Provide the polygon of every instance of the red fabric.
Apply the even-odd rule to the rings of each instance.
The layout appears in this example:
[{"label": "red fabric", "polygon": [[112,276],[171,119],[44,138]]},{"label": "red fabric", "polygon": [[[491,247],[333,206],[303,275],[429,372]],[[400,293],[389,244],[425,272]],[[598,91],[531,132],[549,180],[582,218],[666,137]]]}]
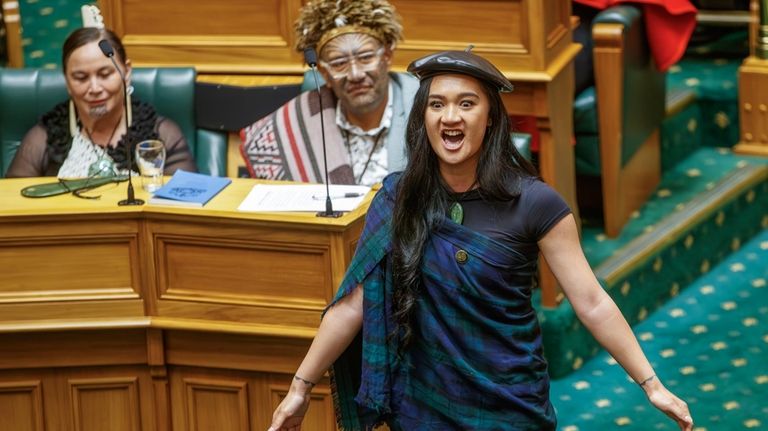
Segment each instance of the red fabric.
[{"label": "red fabric", "polygon": [[697,8],[688,0],[573,0],[576,2],[600,10],[623,3],[642,5],[649,46],[657,67],[661,71],[665,71],[679,60],[684,53],[691,35],[696,25]]},{"label": "red fabric", "polygon": [[513,132],[524,133],[531,135],[531,151],[534,153],[538,152],[540,145],[540,133],[536,123],[536,116],[510,115],[510,121],[511,127]]},{"label": "red fabric", "polygon": [[[511,127],[513,132],[530,134],[531,138],[531,152],[536,153],[539,151],[541,138],[539,129],[537,126],[537,119],[535,116],[513,115],[509,115]],[[571,144],[576,145],[575,137],[571,137]]]}]

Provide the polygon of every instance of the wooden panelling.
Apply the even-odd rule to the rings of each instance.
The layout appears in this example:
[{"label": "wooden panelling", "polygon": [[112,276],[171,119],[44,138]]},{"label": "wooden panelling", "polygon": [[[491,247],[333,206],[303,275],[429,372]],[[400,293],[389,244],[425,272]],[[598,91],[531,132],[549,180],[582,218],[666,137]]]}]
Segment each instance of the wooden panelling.
[{"label": "wooden panelling", "polygon": [[[16,265],[4,267],[0,274],[0,302],[19,302],[39,300],[52,300],[51,296],[66,295],[75,299],[81,295],[102,299],[119,298],[138,298],[138,293],[132,289],[130,252],[131,238],[114,239],[94,238],[73,238],[66,240],[28,240],[23,244],[14,245],[6,244],[0,249],[0,262],[10,262],[12,258]],[[40,255],[46,255],[46,265],[40,265]]]},{"label": "wooden panelling", "polygon": [[[205,430],[228,431],[263,430],[269,427],[273,410],[287,393],[292,377],[292,373],[280,374],[268,374],[218,369],[187,367],[170,367],[171,403],[174,407],[173,412],[173,430],[178,431]],[[313,389],[310,408],[301,428],[306,431],[336,430],[331,391],[326,377]]]},{"label": "wooden panelling", "polygon": [[[496,0],[486,1],[472,1],[470,8],[464,0],[429,0],[425,1],[401,0],[390,1],[403,19],[406,47],[416,49],[439,50],[448,47],[455,49],[465,49],[467,44],[472,44],[479,48],[505,49],[520,54],[530,54],[528,48],[528,24],[522,17],[523,1]],[[461,30],[457,31],[456,23],[461,23]]]},{"label": "wooden panelling", "polygon": [[[0,225],[0,262],[4,262],[0,277],[0,306],[7,304],[27,304],[40,302],[110,300],[126,300],[131,303],[139,299],[141,287],[138,268],[138,225],[130,220],[97,220],[87,217],[77,221],[64,220],[59,217],[48,223],[44,217],[40,223],[25,221]],[[7,313],[4,318],[11,319]]]},{"label": "wooden panelling", "polygon": [[158,64],[195,65],[200,71],[223,72],[278,73],[300,73],[302,61],[300,55],[293,50],[294,38],[293,25],[301,4],[300,0],[229,0],[225,2],[189,2],[181,0],[166,0],[149,2],[138,0],[101,0],[107,26],[114,29],[121,35],[129,56],[140,60],[142,64]]},{"label": "wooden panelling", "polygon": [[[155,403],[160,401],[153,394],[147,370],[140,366],[103,366],[99,367],[69,367],[65,368],[45,367],[22,370],[0,371],[0,431],[50,430],[72,431],[77,430],[117,431],[128,430],[154,431],[158,429],[155,425]],[[83,349],[80,354],[87,355],[91,350]]]},{"label": "wooden panelling", "polygon": [[[327,303],[331,292],[329,274],[330,265],[329,246],[310,246],[294,243],[272,244],[255,241],[226,242],[214,239],[187,239],[156,236],[159,265],[159,287],[161,299],[193,300],[200,302],[236,302],[257,305],[271,304],[278,305],[284,300],[301,300],[307,303],[313,303],[320,307]],[[290,285],[290,289],[279,288]]]},{"label": "wooden panelling", "polygon": [[184,406],[187,412],[187,429],[196,430],[249,431],[249,412],[248,385],[246,381],[235,381],[211,379],[205,379],[183,378],[185,401]]},{"label": "wooden panelling", "polygon": [[20,68],[24,66],[24,59],[21,32],[19,8],[19,2],[15,0],[1,0],[3,20],[6,27],[7,33],[6,37],[8,58],[8,67]]},{"label": "wooden panelling", "polygon": [[144,303],[140,300],[101,301],[83,300],[80,296],[77,301],[62,302],[60,297],[54,297],[51,302],[40,302],[16,304],[0,304],[0,316],[4,316],[0,322],[0,332],[17,331],[44,330],[91,329],[107,328],[146,327],[149,323],[149,319],[144,316]]},{"label": "wooden panelling", "polygon": [[262,391],[264,386],[263,377],[254,373],[236,372],[225,370],[199,369],[173,366],[170,370],[171,402],[173,409],[173,429],[177,431],[203,431],[207,430],[238,431],[247,431],[253,429],[266,429],[268,424],[258,427],[251,415],[255,408],[254,398],[256,393]]},{"label": "wooden panelling", "polygon": [[290,336],[304,338],[313,336],[317,326],[322,307],[306,309],[298,308],[255,306],[223,305],[186,301],[162,300],[157,303],[157,317],[152,317],[152,327],[167,329],[187,329],[222,332],[266,334],[277,336]]},{"label": "wooden panelling", "polygon": [[4,382],[0,379],[0,430],[29,431],[44,431],[44,426],[41,381],[22,381]]},{"label": "wooden panelling", "polygon": [[[310,406],[302,424],[302,430],[309,431],[332,431],[336,430],[334,407],[330,388],[321,386],[314,388],[311,394]],[[272,384],[269,388],[271,396],[271,410],[273,411],[285,397],[290,387],[286,384]],[[290,382],[291,376],[288,375],[283,377],[284,382]]]},{"label": "wooden panelling", "polygon": [[[194,65],[201,73],[268,75],[301,75],[304,69],[302,56],[294,50],[295,36],[293,27],[303,0],[229,0],[221,2],[186,2],[182,0],[157,0],[150,2],[138,0],[100,0],[107,27],[115,29],[122,38],[130,56],[136,65]],[[570,1],[542,2],[534,0],[473,0],[471,4],[461,0],[391,0],[403,21],[405,39],[399,46],[393,65],[396,70],[403,70],[411,60],[431,52],[447,49],[464,49],[469,43],[512,78],[519,73],[538,73],[535,79],[544,81],[557,57],[565,55],[571,58],[574,53],[567,53],[572,44],[570,34]]]},{"label": "wooden panelling", "polygon": [[768,157],[768,60],[752,57],[748,57],[743,63],[739,70],[739,100],[740,142],[733,148],[736,153]]},{"label": "wooden panelling", "polygon": [[22,333],[0,334],[0,369],[97,365],[134,364],[147,362],[145,331],[139,330],[114,330],[112,331],[101,331],[34,333]]},{"label": "wooden panelling", "polygon": [[[313,338],[323,309],[341,280],[364,222],[367,204],[338,219],[322,219],[302,213],[269,214],[243,213],[235,209],[257,182],[238,178],[203,209],[146,206],[133,208],[117,207],[116,202],[125,196],[125,183],[105,191],[102,200],[91,202],[64,195],[45,200],[29,200],[18,195],[21,188],[44,181],[34,178],[0,180],[0,259],[16,281],[0,285],[0,430],[181,430],[264,430],[269,426],[275,395],[269,384],[287,385]],[[312,404],[318,405],[305,429],[327,429],[332,422],[327,381],[323,381]],[[39,279],[46,270],[59,274]],[[137,198],[148,198],[139,188]],[[195,366],[194,371],[177,372]]]},{"label": "wooden panelling", "polygon": [[262,337],[232,334],[203,333],[187,331],[167,331],[166,336],[166,360],[169,365],[178,365],[267,372],[290,373],[295,371],[309,347],[311,340],[306,340],[277,337]]},{"label": "wooden panelling", "polygon": [[[213,35],[217,36],[240,35],[263,35],[282,38],[287,46],[287,38],[290,33],[280,24],[288,18],[282,15],[286,9],[280,5],[285,0],[230,0],[219,2],[191,2],[182,0],[168,1],[121,0],[120,4],[122,15],[121,29],[128,35],[144,34],[159,35]],[[274,18],[281,17],[282,21]]]},{"label": "wooden panelling", "polygon": [[73,379],[69,381],[71,391],[74,425],[75,431],[102,431],[108,429],[112,431],[139,431],[141,427],[141,416],[138,392],[138,383],[136,378],[93,378],[91,379]]}]

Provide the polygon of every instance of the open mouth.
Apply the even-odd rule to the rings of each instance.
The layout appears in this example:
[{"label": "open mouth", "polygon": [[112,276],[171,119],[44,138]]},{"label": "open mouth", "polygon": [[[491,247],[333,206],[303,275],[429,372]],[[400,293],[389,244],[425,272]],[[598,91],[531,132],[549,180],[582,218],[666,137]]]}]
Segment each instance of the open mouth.
[{"label": "open mouth", "polygon": [[441,137],[442,137],[445,148],[449,150],[455,150],[461,147],[464,139],[464,133],[460,131],[456,130],[446,130],[441,133]]}]

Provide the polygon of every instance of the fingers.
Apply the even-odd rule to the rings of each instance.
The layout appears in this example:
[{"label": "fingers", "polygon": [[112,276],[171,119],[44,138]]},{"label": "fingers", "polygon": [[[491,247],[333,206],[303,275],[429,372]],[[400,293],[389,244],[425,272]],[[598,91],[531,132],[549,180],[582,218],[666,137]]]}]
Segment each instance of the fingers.
[{"label": "fingers", "polygon": [[689,410],[688,405],[683,401],[677,398],[677,408],[675,413],[678,424],[681,430],[686,431],[692,431],[693,427],[693,420]]},{"label": "fingers", "polygon": [[687,404],[682,400],[664,388],[660,392],[653,394],[650,398],[651,402],[658,408],[677,423],[681,431],[693,431],[693,420]]},{"label": "fingers", "polygon": [[281,422],[280,425],[276,425],[276,421],[273,419],[273,423],[267,431],[301,431],[301,423],[293,423],[293,424],[285,422]]},{"label": "fingers", "polygon": [[267,431],[281,431],[283,424],[285,420],[285,415],[282,409],[278,408],[274,413],[272,423]]}]

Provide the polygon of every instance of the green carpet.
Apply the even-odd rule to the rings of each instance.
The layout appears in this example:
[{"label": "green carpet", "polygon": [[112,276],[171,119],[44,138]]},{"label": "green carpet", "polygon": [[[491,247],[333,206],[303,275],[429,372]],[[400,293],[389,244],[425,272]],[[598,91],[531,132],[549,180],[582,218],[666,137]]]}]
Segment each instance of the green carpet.
[{"label": "green carpet", "polygon": [[22,39],[22,45],[24,53],[24,66],[32,68],[59,68],[61,63],[61,44],[72,31],[82,26],[80,7],[86,4],[96,4],[96,1],[78,0],[19,0],[19,8],[21,17]]},{"label": "green carpet", "polygon": [[[628,224],[617,239],[606,239],[599,228],[584,227],[583,244],[587,257],[602,285],[621,308],[631,325],[641,322],[686,286],[711,269],[764,228],[768,228],[768,159],[739,157],[726,149],[702,148],[674,170],[665,174],[656,193]],[[580,368],[599,352],[599,345],[577,318],[567,300],[555,308],[540,308],[538,314],[544,336],[545,354],[550,365],[550,376],[560,378]]]},{"label": "green carpet", "polygon": [[[695,431],[720,431],[768,428],[768,229],[762,232],[706,275],[681,292],[634,329],[649,359],[666,385],[689,403],[695,422]],[[551,392],[562,431],[586,431],[616,429],[641,431],[678,429],[673,423],[648,404],[643,393],[607,353],[602,352],[595,359],[567,377],[553,382]]]},{"label": "green carpet", "polygon": [[583,227],[582,247],[589,262],[594,268],[604,261],[619,249],[637,237],[652,230],[654,226],[668,214],[684,209],[687,202],[697,195],[711,189],[715,183],[734,170],[751,164],[768,165],[768,159],[756,157],[740,156],[725,148],[713,148],[705,147],[696,151],[663,175],[662,181],[655,194],[632,218],[617,238],[609,239],[604,234],[601,225],[590,224],[588,220]]},{"label": "green carpet", "polygon": [[743,60],[742,58],[686,58],[670,68],[667,75],[667,89],[686,88],[695,91],[699,118],[695,120],[693,124],[685,126],[699,129],[702,146],[722,146],[731,147],[739,141],[738,88],[738,70]]}]

